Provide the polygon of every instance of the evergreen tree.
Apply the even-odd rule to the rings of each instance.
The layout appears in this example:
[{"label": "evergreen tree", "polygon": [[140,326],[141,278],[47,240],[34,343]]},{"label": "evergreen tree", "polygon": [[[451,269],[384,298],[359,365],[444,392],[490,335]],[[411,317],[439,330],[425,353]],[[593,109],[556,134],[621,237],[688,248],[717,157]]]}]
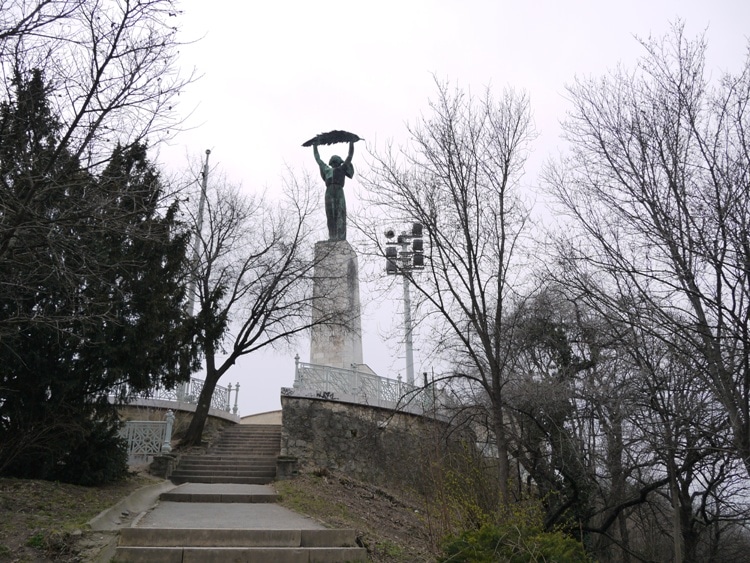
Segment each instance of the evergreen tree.
[{"label": "evergreen tree", "polygon": [[181,356],[191,349],[189,329],[182,307],[188,233],[178,224],[176,203],[165,207],[163,187],[143,145],[118,146],[101,174],[88,172],[58,144],[59,122],[48,104],[50,92],[40,71],[14,77],[15,97],[0,104],[0,232],[15,231],[9,251],[0,262],[0,441],[0,473],[90,483],[116,478],[125,468],[121,445],[116,438],[116,412],[106,397],[127,385],[132,390],[146,390],[159,383],[170,385],[187,377],[192,360]]}]

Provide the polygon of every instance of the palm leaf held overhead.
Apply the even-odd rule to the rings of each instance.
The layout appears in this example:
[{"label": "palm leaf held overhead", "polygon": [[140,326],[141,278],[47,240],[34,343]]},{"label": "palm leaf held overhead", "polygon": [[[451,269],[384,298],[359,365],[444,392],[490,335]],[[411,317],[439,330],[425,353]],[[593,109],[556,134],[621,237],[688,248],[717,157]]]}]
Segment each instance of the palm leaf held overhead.
[{"label": "palm leaf held overhead", "polygon": [[357,142],[355,141],[364,140],[355,134],[346,131],[338,130],[333,130],[333,131],[322,133],[316,136],[302,144],[303,147],[308,147],[314,145],[328,145],[340,143]]}]

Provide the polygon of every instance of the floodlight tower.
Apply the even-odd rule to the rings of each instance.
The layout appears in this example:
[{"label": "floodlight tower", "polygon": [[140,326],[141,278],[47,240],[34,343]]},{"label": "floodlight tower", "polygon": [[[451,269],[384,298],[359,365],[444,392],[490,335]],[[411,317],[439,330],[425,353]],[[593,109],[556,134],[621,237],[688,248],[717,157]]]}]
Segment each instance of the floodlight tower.
[{"label": "floodlight tower", "polygon": [[403,232],[397,236],[393,229],[387,229],[385,233],[386,239],[386,273],[390,275],[401,275],[403,280],[404,319],[405,335],[406,367],[406,380],[409,385],[414,385],[414,377],[411,308],[410,299],[409,277],[412,271],[424,269],[424,252],[421,223],[414,223],[410,232]]},{"label": "floodlight tower", "polygon": [[[198,264],[201,247],[201,237],[204,211],[207,195],[207,187],[209,167],[208,165],[210,153],[210,149],[205,150],[206,157],[202,172],[201,191],[199,200],[199,204],[193,243],[193,250],[191,264],[192,272],[188,286],[186,306],[186,311],[190,317],[194,316],[198,279],[197,281]],[[190,382],[183,382],[177,386],[176,390],[178,401],[182,401],[189,391]]]},{"label": "floodlight tower", "polygon": [[187,311],[190,316],[194,315],[195,304],[197,288],[197,268],[200,250],[204,210],[207,197],[207,187],[209,168],[208,162],[211,152],[209,148],[205,152],[206,156],[205,163],[202,172],[201,190],[193,244],[193,251],[191,264],[193,271],[189,285],[188,294]]}]

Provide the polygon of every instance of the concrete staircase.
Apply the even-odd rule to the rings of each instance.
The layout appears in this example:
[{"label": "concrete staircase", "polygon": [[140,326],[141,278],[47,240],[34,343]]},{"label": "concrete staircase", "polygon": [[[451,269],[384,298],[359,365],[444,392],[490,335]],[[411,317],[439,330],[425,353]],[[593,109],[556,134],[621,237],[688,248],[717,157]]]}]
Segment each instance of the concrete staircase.
[{"label": "concrete staircase", "polygon": [[275,504],[279,496],[266,484],[275,480],[277,459],[280,449],[281,426],[240,425],[224,429],[219,439],[204,455],[184,455],[170,478],[178,486],[161,494],[158,503],[152,510],[140,514],[129,528],[121,528],[119,542],[113,561],[123,563],[323,563],[367,562],[366,548],[357,547],[355,530],[327,529],[319,523]]},{"label": "concrete staircase", "polygon": [[276,463],[280,450],[281,427],[277,425],[237,425],[223,430],[217,442],[211,446],[204,455],[184,455],[170,477],[171,481],[176,484],[187,483],[223,483],[246,484],[268,484],[276,478]]},{"label": "concrete staircase", "polygon": [[327,529],[318,523],[274,504],[277,497],[269,487],[254,485],[210,484],[184,484],[161,496],[161,502],[151,512],[144,514],[132,527],[120,530],[120,540],[113,561],[123,563],[338,563],[367,561],[366,550],[357,546],[354,530]]}]

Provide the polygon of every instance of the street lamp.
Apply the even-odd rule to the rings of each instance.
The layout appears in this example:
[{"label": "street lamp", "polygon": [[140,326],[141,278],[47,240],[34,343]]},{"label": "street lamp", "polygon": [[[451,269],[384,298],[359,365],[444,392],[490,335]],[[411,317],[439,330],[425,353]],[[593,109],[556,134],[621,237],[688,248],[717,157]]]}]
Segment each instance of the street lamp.
[{"label": "street lamp", "polygon": [[414,385],[414,377],[411,312],[409,281],[409,276],[413,270],[419,270],[424,268],[424,249],[422,235],[422,223],[414,223],[410,232],[403,232],[397,236],[393,229],[385,230],[386,242],[386,274],[402,276],[403,282],[404,317],[406,358],[406,380],[409,385]]}]

